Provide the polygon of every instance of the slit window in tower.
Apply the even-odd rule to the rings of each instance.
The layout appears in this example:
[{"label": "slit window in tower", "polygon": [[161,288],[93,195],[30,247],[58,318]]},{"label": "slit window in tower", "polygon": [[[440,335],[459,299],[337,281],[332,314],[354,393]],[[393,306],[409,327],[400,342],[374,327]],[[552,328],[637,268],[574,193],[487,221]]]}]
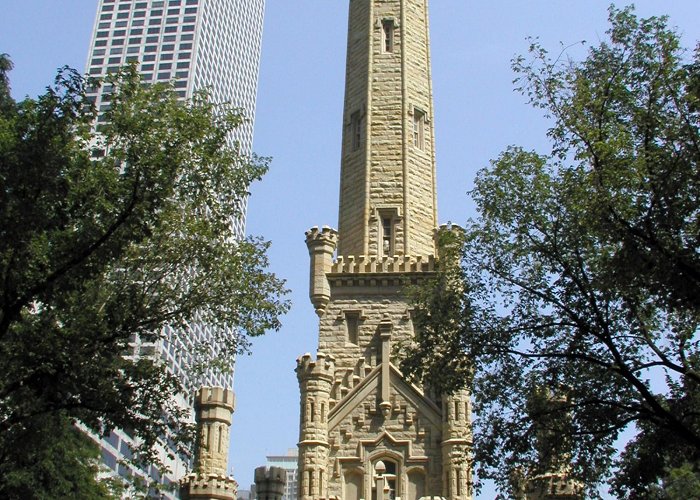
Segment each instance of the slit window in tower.
[{"label": "slit window in tower", "polygon": [[393,221],[391,217],[387,216],[382,216],[382,250],[383,256],[391,256],[393,252]]},{"label": "slit window in tower", "polygon": [[361,144],[362,132],[362,120],[361,113],[358,111],[351,115],[351,140],[352,142],[351,147],[352,151],[356,151],[360,148]]},{"label": "slit window in tower", "polygon": [[347,336],[348,342],[358,345],[359,315],[357,312],[346,312],[345,318],[346,322]]},{"label": "slit window in tower", "polygon": [[413,138],[414,146],[419,149],[423,150],[425,146],[425,113],[418,109],[414,109],[413,116]]},{"label": "slit window in tower", "polygon": [[391,19],[386,19],[382,21],[383,43],[383,51],[386,53],[392,53],[394,50],[394,21]]}]

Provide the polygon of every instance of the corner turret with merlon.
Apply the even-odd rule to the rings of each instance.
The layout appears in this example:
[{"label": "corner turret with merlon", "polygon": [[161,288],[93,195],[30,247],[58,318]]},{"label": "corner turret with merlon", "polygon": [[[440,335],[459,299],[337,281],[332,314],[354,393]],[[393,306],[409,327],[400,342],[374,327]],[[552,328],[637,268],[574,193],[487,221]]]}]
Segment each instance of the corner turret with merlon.
[{"label": "corner turret with merlon", "polygon": [[232,477],[227,475],[229,444],[229,433],[235,402],[233,391],[219,387],[202,387],[195,396],[195,417],[197,425],[197,443],[195,451],[195,471],[180,481],[180,495],[183,500],[236,500],[238,484]]}]

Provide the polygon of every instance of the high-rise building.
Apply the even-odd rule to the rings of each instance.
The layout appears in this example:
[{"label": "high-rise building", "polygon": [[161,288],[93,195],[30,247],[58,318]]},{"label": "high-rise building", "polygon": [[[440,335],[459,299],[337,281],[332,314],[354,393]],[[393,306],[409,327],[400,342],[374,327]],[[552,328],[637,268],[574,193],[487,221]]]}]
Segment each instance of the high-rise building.
[{"label": "high-rise building", "polygon": [[[99,77],[116,71],[125,64],[135,63],[145,82],[172,82],[179,96],[184,99],[201,89],[208,88],[214,102],[229,103],[241,109],[248,119],[229,138],[230,144],[238,143],[242,154],[251,154],[265,0],[99,0],[92,39],[85,70],[90,76]],[[158,356],[179,376],[190,394],[201,385],[232,388],[234,374],[205,373],[203,377],[195,377],[188,368],[193,359],[189,355],[191,345],[205,343],[211,336],[211,326],[196,321],[184,332],[166,328],[163,341],[156,345],[140,345],[136,338],[133,345],[136,354]],[[117,431],[101,442],[104,462],[121,475],[129,472],[118,462],[128,455],[129,436],[122,431]],[[101,87],[91,94],[99,112],[109,108],[108,88]],[[183,476],[185,463],[171,463],[172,478],[162,478],[165,483]],[[245,216],[231,221],[237,235],[244,236]],[[240,200],[244,213],[247,200]],[[158,478],[157,472],[151,469],[150,476]]]},{"label": "high-rise building", "polygon": [[436,232],[458,230],[449,226],[437,227],[434,131],[427,0],[350,0],[341,166],[339,230],[313,228],[305,234],[311,260],[310,296],[319,318],[319,345],[316,360],[309,353],[299,358],[296,369],[301,391],[298,500],[341,498],[345,500],[443,497],[452,500],[471,499],[471,411],[468,391],[442,396],[408,382],[400,372],[393,345],[411,342],[416,334],[406,287],[432,277],[440,264],[435,241]]}]

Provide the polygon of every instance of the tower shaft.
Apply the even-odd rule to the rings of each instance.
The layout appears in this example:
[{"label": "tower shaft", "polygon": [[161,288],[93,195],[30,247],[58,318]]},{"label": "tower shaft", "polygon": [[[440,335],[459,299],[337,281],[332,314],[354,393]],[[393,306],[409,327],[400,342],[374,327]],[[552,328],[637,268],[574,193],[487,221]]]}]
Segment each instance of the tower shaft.
[{"label": "tower shaft", "polygon": [[471,426],[468,391],[441,399],[406,381],[398,368],[396,346],[412,342],[416,334],[405,286],[420,283],[436,275],[435,232],[437,228],[435,168],[427,0],[349,0],[349,25],[341,168],[339,230],[313,228],[305,234],[311,260],[310,297],[320,319],[317,361],[305,354],[296,362],[301,395],[298,498],[303,500],[418,499],[425,497],[447,497],[451,500],[471,499]]},{"label": "tower shaft", "polygon": [[437,225],[432,89],[431,84],[427,0],[351,0],[350,4],[341,170],[338,255],[390,257],[396,255],[429,255],[434,253],[433,232]]}]

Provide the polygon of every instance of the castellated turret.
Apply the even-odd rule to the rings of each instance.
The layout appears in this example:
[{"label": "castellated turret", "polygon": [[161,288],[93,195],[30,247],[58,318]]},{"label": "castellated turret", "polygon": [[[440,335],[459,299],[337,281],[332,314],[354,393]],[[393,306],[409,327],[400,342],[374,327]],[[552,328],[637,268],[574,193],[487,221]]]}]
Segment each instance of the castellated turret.
[{"label": "castellated turret", "polygon": [[548,387],[543,387],[536,390],[531,396],[529,412],[533,425],[536,430],[536,439],[539,458],[539,466],[543,472],[530,477],[526,478],[524,499],[529,500],[581,500],[584,496],[584,487],[582,482],[572,477],[570,473],[570,456],[568,452],[568,442],[566,428],[571,425],[570,416],[567,410],[570,404],[565,394],[557,391],[553,391]]},{"label": "castellated turret", "polygon": [[335,376],[335,367],[334,358],[319,352],[315,361],[308,353],[298,359],[296,371],[301,391],[301,407],[298,480],[299,489],[298,498],[302,500],[307,500],[324,497],[327,481],[327,466],[329,454],[328,431],[328,414],[330,410],[331,392]]},{"label": "castellated turret", "polygon": [[254,475],[255,487],[255,495],[257,500],[282,500],[285,491],[286,479],[286,470],[279,467],[267,467],[263,466],[255,469]]},{"label": "castellated turret", "polygon": [[338,233],[326,225],[320,230],[316,226],[306,232],[306,243],[309,251],[311,263],[310,268],[310,299],[316,311],[319,316],[323,314],[324,310],[330,299],[330,286],[326,277],[326,273],[330,272],[333,262],[333,255],[337,245]]},{"label": "castellated turret", "polygon": [[195,416],[197,424],[197,443],[195,451],[195,469],[193,473],[182,479],[180,484],[181,496],[182,500],[235,500],[238,485],[232,476],[227,476],[227,465],[229,446],[229,431],[235,404],[233,391],[219,387],[202,387],[195,396]]},{"label": "castellated turret", "polygon": [[450,395],[444,395],[442,401],[444,422],[443,427],[442,455],[443,463],[443,490],[451,500],[466,500],[471,498],[472,481],[471,472],[471,447],[472,443],[471,434],[471,407],[469,391],[462,390]]}]

